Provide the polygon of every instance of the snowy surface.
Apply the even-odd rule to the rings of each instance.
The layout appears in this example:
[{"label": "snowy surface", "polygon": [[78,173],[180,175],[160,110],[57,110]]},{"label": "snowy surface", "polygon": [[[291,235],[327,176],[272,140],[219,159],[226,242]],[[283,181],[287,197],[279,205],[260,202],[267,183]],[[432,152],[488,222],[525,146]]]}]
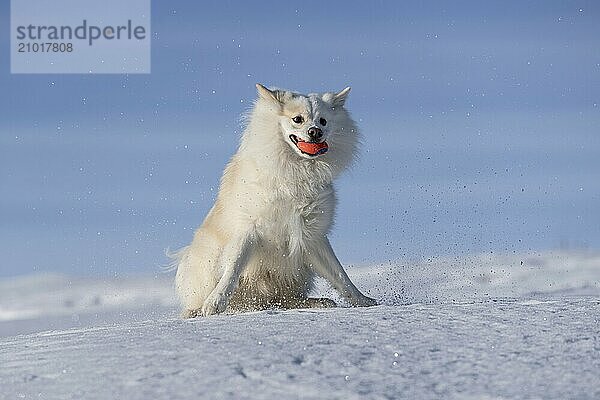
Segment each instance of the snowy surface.
[{"label": "snowy surface", "polygon": [[[1,399],[26,398],[69,399],[146,398],[351,398],[530,399],[600,398],[600,343],[600,254],[559,252],[525,256],[483,255],[460,259],[438,259],[405,266],[399,265],[352,267],[349,272],[358,285],[384,304],[369,309],[279,310],[187,320],[178,319],[169,276],[135,277],[102,281],[51,275],[8,279],[0,283],[0,365]],[[318,285],[319,294],[331,295],[326,285]]]},{"label": "snowy surface", "polygon": [[137,399],[160,398],[392,398],[467,398],[480,399],[535,398],[553,399],[582,398],[597,399],[600,395],[597,377],[600,370],[599,299],[580,297],[549,301],[506,301],[435,305],[383,306],[367,309],[276,311],[186,321],[165,319],[13,337],[2,341],[0,378],[5,398],[120,398]]},{"label": "snowy surface", "polygon": [[98,280],[89,278],[75,278],[57,274],[42,274],[12,278],[6,278],[0,282],[0,336],[12,335],[54,329],[90,326],[102,323],[123,321],[171,312],[173,314],[176,303],[173,287],[172,278],[167,276],[144,276]]}]

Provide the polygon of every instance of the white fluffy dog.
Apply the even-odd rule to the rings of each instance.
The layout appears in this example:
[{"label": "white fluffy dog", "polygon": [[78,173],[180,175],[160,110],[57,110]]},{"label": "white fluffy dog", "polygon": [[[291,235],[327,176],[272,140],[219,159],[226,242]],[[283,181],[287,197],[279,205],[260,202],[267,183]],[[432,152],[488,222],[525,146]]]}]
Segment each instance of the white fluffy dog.
[{"label": "white fluffy dog", "polygon": [[334,93],[304,95],[282,90],[270,90],[258,84],[258,98],[251,113],[238,150],[225,169],[217,199],[190,245],[177,252],[175,263],[177,268],[176,287],[183,306],[183,317],[205,316],[228,311],[256,310],[271,307],[295,308],[336,306],[330,299],[307,298],[316,275],[323,277],[354,306],[373,306],[377,301],[362,294],[350,280],[334,253],[327,236],[333,222],[336,199],[332,182],[354,159],[359,137],[357,127],[344,106],[350,88]]}]

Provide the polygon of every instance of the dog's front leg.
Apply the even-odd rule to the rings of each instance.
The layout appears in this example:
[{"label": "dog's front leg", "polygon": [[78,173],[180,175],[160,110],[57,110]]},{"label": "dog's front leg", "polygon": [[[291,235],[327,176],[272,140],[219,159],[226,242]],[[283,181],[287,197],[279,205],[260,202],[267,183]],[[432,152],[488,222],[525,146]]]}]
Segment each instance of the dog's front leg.
[{"label": "dog's front leg", "polygon": [[220,260],[223,270],[223,274],[216,286],[206,299],[201,309],[202,315],[207,316],[223,312],[227,306],[231,295],[236,288],[238,284],[240,276],[247,262],[250,251],[250,239],[251,235],[244,235],[233,238],[223,249]]},{"label": "dog's front leg", "polygon": [[312,262],[312,267],[315,272],[325,279],[353,305],[362,307],[378,305],[376,300],[366,296],[354,285],[343,268],[336,256],[327,237],[325,237],[310,251],[309,258]]}]

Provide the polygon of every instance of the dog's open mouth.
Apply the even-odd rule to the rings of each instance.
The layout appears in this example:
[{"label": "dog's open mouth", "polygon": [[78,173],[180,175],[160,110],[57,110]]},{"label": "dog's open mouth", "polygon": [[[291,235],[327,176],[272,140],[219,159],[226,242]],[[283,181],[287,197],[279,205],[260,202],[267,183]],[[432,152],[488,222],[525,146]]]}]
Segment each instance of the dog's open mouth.
[{"label": "dog's open mouth", "polygon": [[328,151],[328,144],[325,142],[316,143],[318,142],[307,142],[293,134],[289,136],[290,139],[302,153],[314,156],[322,155]]}]

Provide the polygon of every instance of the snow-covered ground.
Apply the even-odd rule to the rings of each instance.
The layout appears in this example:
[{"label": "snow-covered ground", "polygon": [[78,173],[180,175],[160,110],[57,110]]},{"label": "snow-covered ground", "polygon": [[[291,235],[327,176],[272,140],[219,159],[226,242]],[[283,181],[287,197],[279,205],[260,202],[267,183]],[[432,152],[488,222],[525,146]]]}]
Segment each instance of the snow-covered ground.
[{"label": "snow-covered ground", "polygon": [[[525,255],[484,255],[453,259],[437,259],[414,263],[350,267],[349,272],[356,284],[384,305],[366,309],[341,308],[326,310],[277,310],[179,321],[170,276],[130,277],[109,280],[75,279],[58,275],[41,275],[6,279],[0,283],[0,360],[0,398],[44,398],[48,399],[117,398],[350,398],[531,399],[600,398],[600,254],[589,252],[551,252]],[[322,283],[317,287],[318,294],[333,295]]]},{"label": "snow-covered ground", "polygon": [[120,322],[153,316],[175,314],[176,300],[173,289],[173,278],[165,275],[124,277],[119,279],[104,279],[76,278],[55,274],[41,274],[5,279],[0,282],[0,337],[3,336],[75,327],[79,328],[112,322]]}]

